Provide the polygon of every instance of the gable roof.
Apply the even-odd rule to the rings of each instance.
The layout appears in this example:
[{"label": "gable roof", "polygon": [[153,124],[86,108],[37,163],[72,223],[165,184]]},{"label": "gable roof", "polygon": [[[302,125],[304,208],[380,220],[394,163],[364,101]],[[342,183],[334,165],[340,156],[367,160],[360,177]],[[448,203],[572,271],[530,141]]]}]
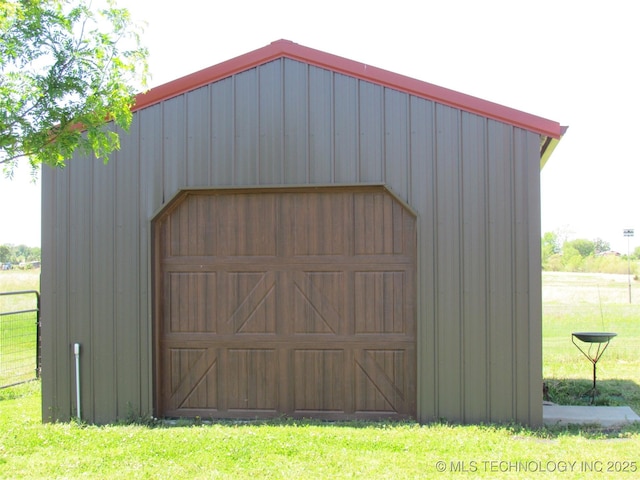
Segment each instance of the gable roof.
[{"label": "gable roof", "polygon": [[314,49],[300,45],[288,40],[278,40],[266,46],[159,86],[137,96],[133,111],[139,110],[238,73],[279,58],[289,58],[332,71],[391,88],[439,103],[541,134],[541,169],[567,128],[554,121],[442,87]]}]

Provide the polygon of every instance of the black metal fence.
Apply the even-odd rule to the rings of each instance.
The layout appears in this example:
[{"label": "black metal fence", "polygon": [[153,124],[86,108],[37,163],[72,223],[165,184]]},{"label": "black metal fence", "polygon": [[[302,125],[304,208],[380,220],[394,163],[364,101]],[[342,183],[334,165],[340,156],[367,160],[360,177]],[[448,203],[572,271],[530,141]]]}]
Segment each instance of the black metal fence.
[{"label": "black metal fence", "polygon": [[40,355],[40,297],[38,291],[24,291],[0,293],[3,307],[0,311],[0,388],[11,386],[39,378],[41,362]]}]

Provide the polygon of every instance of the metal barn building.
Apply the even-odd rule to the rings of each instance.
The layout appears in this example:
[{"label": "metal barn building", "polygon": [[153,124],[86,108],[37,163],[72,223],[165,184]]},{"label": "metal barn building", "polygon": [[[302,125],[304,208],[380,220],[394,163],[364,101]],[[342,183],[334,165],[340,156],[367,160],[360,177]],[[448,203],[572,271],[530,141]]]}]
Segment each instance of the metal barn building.
[{"label": "metal barn building", "polygon": [[64,420],[79,414],[88,422],[107,423],[132,415],[170,417],[261,418],[283,415],[332,419],[373,418],[413,418],[421,422],[443,419],[463,423],[513,421],[535,426],[542,423],[541,265],[540,260],[540,169],[565,131],[558,123],[280,39],[267,46],[154,89],[138,97],[130,133],[121,135],[121,148],[107,164],[74,157],[64,170],[44,169],[42,177],[43,421]]}]

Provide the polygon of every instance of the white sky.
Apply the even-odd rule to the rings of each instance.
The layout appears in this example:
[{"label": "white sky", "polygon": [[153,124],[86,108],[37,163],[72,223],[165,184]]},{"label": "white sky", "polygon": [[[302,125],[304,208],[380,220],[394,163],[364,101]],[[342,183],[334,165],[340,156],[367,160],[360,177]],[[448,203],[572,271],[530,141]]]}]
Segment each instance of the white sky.
[{"label": "white sky", "polygon": [[[633,250],[640,242],[640,212],[638,194],[640,179],[639,152],[634,142],[639,139],[640,99],[640,68],[637,63],[640,37],[634,0],[480,0],[396,0],[392,2],[350,0],[311,2],[296,0],[180,0],[119,0],[117,4],[130,10],[134,17],[147,22],[144,40],[151,52],[152,87],[261,47],[282,38],[307,46],[492,101],[566,124],[570,128],[542,172],[542,232],[560,230],[572,238],[604,238],[615,249],[626,253],[627,241],[621,232],[626,227],[638,229],[629,246]],[[19,172],[14,181],[0,180],[0,243],[40,245],[39,186],[31,183],[28,172]]]}]

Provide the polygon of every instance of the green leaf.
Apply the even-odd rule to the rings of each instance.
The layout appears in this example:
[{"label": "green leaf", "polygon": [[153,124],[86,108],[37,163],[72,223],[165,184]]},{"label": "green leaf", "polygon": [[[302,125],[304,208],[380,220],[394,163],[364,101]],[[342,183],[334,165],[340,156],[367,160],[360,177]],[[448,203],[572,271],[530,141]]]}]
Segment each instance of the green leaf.
[{"label": "green leaf", "polygon": [[132,120],[131,108],[136,94],[145,88],[148,77],[147,50],[140,43],[142,28],[134,24],[128,11],[117,7],[113,1],[109,0],[106,9],[94,10],[89,0],[12,0],[0,2],[0,163],[9,173],[19,158],[27,158],[32,165],[44,164],[63,166],[76,150],[93,155],[106,161],[114,150],[119,148],[118,134],[103,126],[111,121],[126,132]]}]

